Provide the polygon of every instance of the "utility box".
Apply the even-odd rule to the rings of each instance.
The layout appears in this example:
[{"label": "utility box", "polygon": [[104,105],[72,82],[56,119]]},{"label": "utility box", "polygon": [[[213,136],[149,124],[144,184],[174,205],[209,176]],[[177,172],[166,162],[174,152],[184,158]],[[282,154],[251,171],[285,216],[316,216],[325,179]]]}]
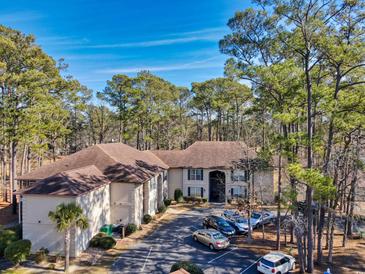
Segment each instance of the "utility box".
[{"label": "utility box", "polygon": [[105,225],[100,228],[100,232],[102,232],[108,235],[108,236],[112,236],[112,225]]}]

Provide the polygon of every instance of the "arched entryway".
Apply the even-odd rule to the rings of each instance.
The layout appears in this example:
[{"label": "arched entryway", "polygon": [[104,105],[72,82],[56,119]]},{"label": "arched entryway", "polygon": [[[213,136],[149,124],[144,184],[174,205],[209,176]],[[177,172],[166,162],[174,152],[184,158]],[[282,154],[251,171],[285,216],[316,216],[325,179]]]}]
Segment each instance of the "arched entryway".
[{"label": "arched entryway", "polygon": [[225,185],[226,181],[225,177],[225,173],[217,170],[218,171],[213,171],[209,173],[209,201],[212,202],[216,202],[221,203],[225,202]]}]

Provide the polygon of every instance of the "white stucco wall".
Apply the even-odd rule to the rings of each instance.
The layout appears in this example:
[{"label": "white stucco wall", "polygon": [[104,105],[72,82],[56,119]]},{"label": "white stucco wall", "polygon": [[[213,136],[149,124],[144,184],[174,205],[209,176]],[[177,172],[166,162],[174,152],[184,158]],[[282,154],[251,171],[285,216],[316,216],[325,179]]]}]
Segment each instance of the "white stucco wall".
[{"label": "white stucco wall", "polygon": [[168,173],[167,177],[168,185],[168,198],[170,199],[174,199],[174,193],[176,189],[180,189],[183,190],[183,169],[181,168],[172,168],[174,169],[170,169],[166,172]]},{"label": "white stucco wall", "polygon": [[110,224],[110,185],[106,185],[89,193],[83,195],[76,198],[76,202],[83,210],[83,212],[87,218],[89,223],[89,226],[86,230],[76,229],[75,248],[76,256],[77,256],[88,247],[89,242],[92,237],[97,234],[102,226],[106,224]]},{"label": "white stucco wall", "polygon": [[[188,187],[203,187],[203,197],[209,199],[210,188],[209,183],[209,173],[213,171],[217,170],[221,171],[225,173],[226,192],[227,198],[231,196],[231,188],[239,187],[243,194],[248,187],[248,182],[244,181],[231,181],[231,169],[203,169],[203,180],[188,180],[188,169],[184,168],[185,169],[170,169],[168,172],[168,178],[169,198],[173,198],[175,189],[179,188],[183,190],[183,195],[188,197]],[[257,196],[261,198],[266,202],[272,202],[274,199],[275,185],[274,178],[274,174],[272,170],[261,171],[255,172],[254,176],[250,175],[250,180],[252,180],[255,187],[255,191]]]},{"label": "white stucco wall", "polygon": [[53,254],[63,254],[64,244],[64,238],[63,233],[57,231],[55,225],[48,217],[49,211],[55,210],[58,205],[62,203],[68,204],[74,202],[82,208],[84,214],[87,218],[90,226],[85,230],[76,229],[72,231],[70,246],[70,255],[73,257],[78,256],[81,252],[87,248],[90,240],[99,230],[102,225],[110,223],[110,196],[109,184],[102,187],[77,197],[66,197],[43,195],[23,195],[23,239],[29,239],[32,243],[32,251],[33,253],[44,247],[48,249]]},{"label": "white stucco wall", "polygon": [[146,214],[155,215],[159,207],[163,202],[164,196],[168,195],[167,171],[164,171],[142,184],[126,183],[111,183],[110,198],[111,216],[110,223],[121,223],[125,224],[132,223],[139,225],[142,223],[143,215]]},{"label": "white stucco wall", "polygon": [[120,223],[126,224],[130,223],[134,221],[132,211],[135,207],[134,202],[135,197],[134,196],[136,184],[132,183],[112,183],[110,190],[110,207],[111,217],[110,221],[115,224]]},{"label": "white stucco wall", "polygon": [[264,202],[269,203],[274,201],[277,190],[277,185],[275,184],[275,180],[274,171],[269,169],[267,170],[255,172],[253,180],[254,180],[254,189],[255,193],[259,200],[263,201]]},{"label": "white stucco wall", "polygon": [[[55,225],[48,217],[48,212],[55,210],[58,205],[62,203],[66,203],[76,202],[76,197],[65,197],[41,195],[23,195],[23,221],[22,225],[23,229],[23,238],[32,241],[32,254],[43,247],[47,248],[52,254],[63,254],[64,242],[63,234],[57,231]],[[75,243],[73,235],[71,238],[71,246],[70,255],[75,257]]]}]

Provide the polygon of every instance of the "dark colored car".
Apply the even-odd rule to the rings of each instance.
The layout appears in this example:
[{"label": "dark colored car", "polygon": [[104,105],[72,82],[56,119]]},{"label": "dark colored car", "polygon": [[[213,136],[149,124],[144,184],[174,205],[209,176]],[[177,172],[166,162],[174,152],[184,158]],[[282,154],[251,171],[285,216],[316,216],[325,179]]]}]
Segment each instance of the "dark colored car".
[{"label": "dark colored car", "polygon": [[246,219],[242,217],[235,217],[233,218],[229,218],[231,219],[226,218],[227,223],[235,229],[236,233],[236,234],[240,234],[240,235],[249,233],[248,232],[248,223],[247,219]]},{"label": "dark colored car", "polygon": [[224,218],[212,215],[205,218],[204,218],[203,222],[203,226],[206,228],[211,228],[215,229],[219,231],[226,236],[230,237],[234,235],[236,231],[235,230],[232,226],[229,225],[229,224]]}]

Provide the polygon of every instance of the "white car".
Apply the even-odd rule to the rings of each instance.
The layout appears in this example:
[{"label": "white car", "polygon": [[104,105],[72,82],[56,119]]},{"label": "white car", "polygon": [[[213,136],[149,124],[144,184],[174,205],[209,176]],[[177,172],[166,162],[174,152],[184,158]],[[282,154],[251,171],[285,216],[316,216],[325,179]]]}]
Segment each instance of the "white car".
[{"label": "white car", "polygon": [[295,258],[289,255],[279,252],[271,252],[260,259],[257,263],[257,269],[260,273],[269,274],[275,273],[278,274],[283,274],[295,269]]},{"label": "white car", "polygon": [[262,211],[262,224],[266,224],[273,223],[275,221],[276,217],[272,212],[268,211],[264,210],[266,211]]},{"label": "white car", "polygon": [[250,222],[250,224],[252,228],[256,228],[260,226],[262,224],[263,218],[263,214],[257,212],[253,212],[251,215]]}]

